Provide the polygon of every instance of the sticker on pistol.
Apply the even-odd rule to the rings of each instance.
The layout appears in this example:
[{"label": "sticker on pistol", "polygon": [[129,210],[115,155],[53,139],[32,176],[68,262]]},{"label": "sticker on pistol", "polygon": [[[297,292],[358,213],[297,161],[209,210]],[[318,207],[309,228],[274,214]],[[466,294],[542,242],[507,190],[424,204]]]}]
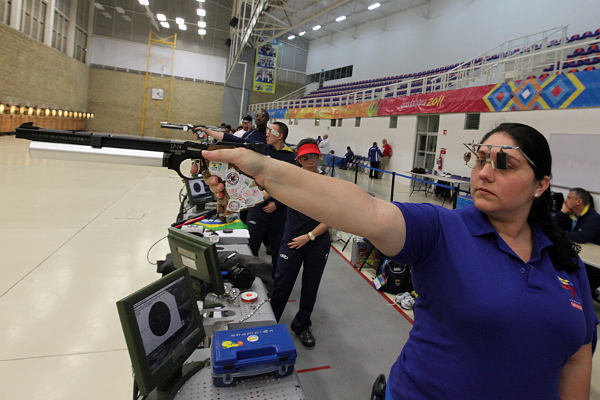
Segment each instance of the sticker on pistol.
[{"label": "sticker on pistol", "polygon": [[228,163],[226,163],[215,161],[210,161],[208,169],[211,175],[215,175],[223,179],[225,176],[227,172],[228,168]]},{"label": "sticker on pistol", "polygon": [[245,204],[236,199],[230,199],[227,205],[227,211],[236,212],[240,210]]},{"label": "sticker on pistol", "polygon": [[229,185],[238,185],[240,181],[240,175],[237,171],[231,169],[226,173],[225,180]]}]

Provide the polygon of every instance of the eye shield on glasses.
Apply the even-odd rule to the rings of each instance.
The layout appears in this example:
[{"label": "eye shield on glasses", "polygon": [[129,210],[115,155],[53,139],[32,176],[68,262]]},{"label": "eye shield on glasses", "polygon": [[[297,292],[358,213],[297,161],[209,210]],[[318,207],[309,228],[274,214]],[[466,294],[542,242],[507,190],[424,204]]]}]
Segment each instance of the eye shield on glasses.
[{"label": "eye shield on glasses", "polygon": [[[535,168],[536,166],[534,162],[525,153],[522,149],[516,146],[504,145],[498,145],[482,144],[475,142],[462,143],[470,150],[465,153],[463,158],[467,166],[471,168],[480,168],[489,162],[493,169],[505,170],[509,168],[508,165],[509,154],[504,151],[509,149],[514,150],[518,150],[531,165]],[[477,154],[481,147],[487,147],[487,158],[482,158]],[[492,158],[492,148],[499,148],[500,150]]]}]

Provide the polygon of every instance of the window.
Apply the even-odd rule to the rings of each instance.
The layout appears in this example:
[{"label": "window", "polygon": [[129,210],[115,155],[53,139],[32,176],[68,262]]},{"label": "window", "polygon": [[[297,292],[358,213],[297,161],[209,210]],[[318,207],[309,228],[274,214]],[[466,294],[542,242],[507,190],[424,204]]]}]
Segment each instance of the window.
[{"label": "window", "polygon": [[336,125],[336,119],[331,119],[330,121],[330,125],[331,127],[335,127]]},{"label": "window", "polygon": [[465,125],[464,129],[467,130],[477,130],[479,129],[480,121],[480,114],[478,113],[469,113],[465,114]]},{"label": "window", "polygon": [[8,25],[10,24],[10,19],[11,1],[9,0],[0,0],[0,22],[5,24]]},{"label": "window", "polygon": [[397,116],[391,116],[389,122],[389,128],[397,128],[397,124],[398,118]]},{"label": "window", "polygon": [[66,16],[61,13],[57,10],[55,10],[54,15],[54,21],[52,43],[52,47],[64,53],[66,52],[66,45],[68,24],[68,20]]},{"label": "window", "polygon": [[82,63],[86,63],[88,33],[87,29],[88,25],[89,7],[89,2],[85,1],[77,1],[77,7],[74,42],[73,57]]},{"label": "window", "polygon": [[361,123],[361,119],[360,117],[356,117],[355,120],[355,127],[360,127]]},{"label": "window", "polygon": [[352,76],[353,68],[352,64],[349,66],[341,67],[339,68],[325,71],[321,71],[321,72],[308,75],[308,83],[317,82],[324,82],[326,81],[340,79]]},{"label": "window", "polygon": [[337,125],[338,127],[342,127],[342,119],[338,119],[337,121]]},{"label": "window", "polygon": [[319,126],[320,124],[320,119],[315,119],[314,122],[314,126]]},{"label": "window", "polygon": [[[42,42],[44,41],[44,30],[46,14],[46,3],[41,0],[24,0],[22,6],[23,7],[21,17],[21,30],[24,34]],[[0,3],[0,7],[5,8],[4,4]]]}]

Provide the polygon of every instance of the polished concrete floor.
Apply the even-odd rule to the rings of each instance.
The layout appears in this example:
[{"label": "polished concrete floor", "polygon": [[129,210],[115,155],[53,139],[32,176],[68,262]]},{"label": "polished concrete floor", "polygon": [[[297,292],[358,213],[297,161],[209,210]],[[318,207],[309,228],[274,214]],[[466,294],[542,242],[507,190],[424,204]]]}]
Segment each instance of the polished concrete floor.
[{"label": "polished concrete floor", "polygon": [[[146,260],[156,261],[169,251],[166,241],[161,241],[148,253],[149,248],[166,234],[178,211],[181,180],[174,172],[160,168],[38,159],[29,158],[27,141],[0,135],[0,244],[3,258],[0,264],[0,314],[3,320],[0,344],[0,399],[130,399],[132,380],[130,363],[115,306],[115,302],[157,278],[155,267]],[[307,372],[299,375],[309,399],[365,398],[373,378],[378,373],[386,373],[405,340],[411,324],[378,294],[337,254],[328,266],[314,316],[317,349],[310,351],[299,348],[299,368],[314,368],[326,364],[332,367],[322,372]],[[328,350],[336,344],[326,322],[334,319],[339,324],[346,324],[356,341],[343,343],[359,354],[351,365],[343,357],[343,352]],[[382,335],[393,341],[392,350],[380,344],[372,328],[377,310],[391,311],[393,320]],[[375,196],[389,199],[389,179],[373,181],[361,174],[359,184]],[[347,306],[361,309],[360,314],[351,314],[339,309],[348,287],[356,287],[360,304]],[[397,181],[393,199],[403,201],[433,201],[420,193],[409,197],[409,186]],[[600,400],[600,359],[595,354],[591,399]],[[336,391],[334,385],[344,385],[344,378],[359,381],[356,391]],[[284,313],[282,323],[289,323],[293,310],[293,306]],[[377,351],[388,353],[388,358],[367,355]],[[365,326],[361,324],[362,317],[371,321]],[[344,275],[343,282],[334,278]],[[386,314],[384,321],[390,321],[390,316]]]}]

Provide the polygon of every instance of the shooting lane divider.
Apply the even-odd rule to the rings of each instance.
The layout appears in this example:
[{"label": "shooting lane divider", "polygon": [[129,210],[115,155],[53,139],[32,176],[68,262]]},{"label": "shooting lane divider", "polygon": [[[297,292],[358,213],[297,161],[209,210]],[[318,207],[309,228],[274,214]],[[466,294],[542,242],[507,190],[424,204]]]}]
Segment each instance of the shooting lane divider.
[{"label": "shooting lane divider", "polygon": [[[376,292],[380,295],[390,304],[412,325],[414,322],[412,318],[408,315],[392,300],[386,296],[383,292],[378,291]],[[331,245],[331,248],[343,258],[362,278],[370,284],[368,285],[372,287],[371,281],[366,276],[361,273],[358,268],[353,265],[334,245]]]}]

